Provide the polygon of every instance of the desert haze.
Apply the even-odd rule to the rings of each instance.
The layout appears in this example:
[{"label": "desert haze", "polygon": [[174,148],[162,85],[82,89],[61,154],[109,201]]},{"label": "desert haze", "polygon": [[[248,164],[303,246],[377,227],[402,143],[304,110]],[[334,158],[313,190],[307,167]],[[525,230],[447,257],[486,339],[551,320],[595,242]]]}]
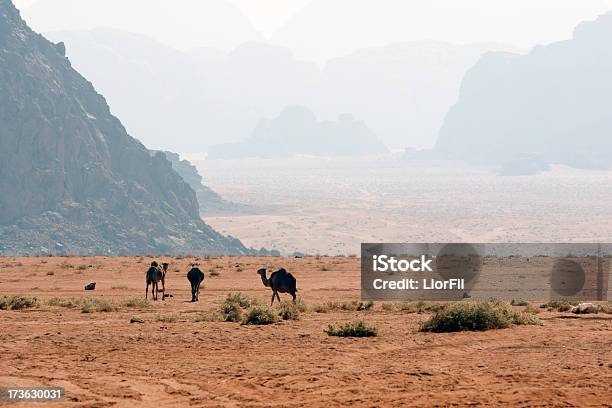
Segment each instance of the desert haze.
[{"label": "desert haze", "polygon": [[[0,293],[38,297],[38,307],[0,313],[0,345],[1,383],[28,386],[65,386],[67,401],[52,406],[95,406],[148,407],[205,406],[265,407],[402,406],[607,406],[612,400],[612,344],[609,334],[612,329],[611,314],[579,315],[547,311],[534,307],[544,326],[521,326],[503,330],[439,334],[418,332],[419,323],[430,315],[392,309],[380,303],[359,312],[359,259],[341,257],[311,257],[300,259],[238,257],[162,259],[170,264],[165,286],[171,297],[163,301],[144,303],[145,273],[152,257],[32,257],[0,259]],[[252,326],[209,319],[229,292],[238,292],[268,304],[271,291],[263,286],[255,271],[261,267],[275,268],[285,266],[297,279],[299,295],[306,309],[298,319],[265,326]],[[327,325],[360,319],[378,328],[378,337],[358,339],[331,337],[323,332]],[[198,303],[190,303],[191,294],[186,274],[193,262],[199,263],[206,276]],[[88,295],[82,285],[96,281],[96,290]],[[104,305],[97,311],[85,305]]]},{"label": "desert haze", "polygon": [[551,171],[532,176],[501,177],[489,168],[468,167],[457,162],[435,162],[403,160],[393,155],[361,158],[325,158],[303,157],[289,159],[207,160],[194,160],[207,184],[231,201],[252,204],[263,209],[250,215],[206,216],[206,208],[202,209],[205,221],[219,231],[239,237],[247,246],[273,248],[290,255],[295,251],[312,254],[358,254],[362,242],[612,242],[612,226],[609,219],[612,208],[611,176],[608,171],[579,170],[558,165]]}]

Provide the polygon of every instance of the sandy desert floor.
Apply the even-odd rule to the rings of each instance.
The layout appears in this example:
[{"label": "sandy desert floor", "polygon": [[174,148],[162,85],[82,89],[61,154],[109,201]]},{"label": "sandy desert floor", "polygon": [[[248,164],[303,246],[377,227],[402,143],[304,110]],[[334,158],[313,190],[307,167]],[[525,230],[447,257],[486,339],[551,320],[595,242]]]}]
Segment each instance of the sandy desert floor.
[{"label": "sandy desert floor", "polygon": [[[433,334],[417,332],[418,323],[428,315],[383,311],[380,303],[371,311],[305,312],[300,319],[266,326],[244,326],[237,323],[195,322],[193,317],[216,308],[228,293],[239,291],[269,302],[270,290],[264,287],[255,272],[260,266],[277,267],[283,265],[297,277],[300,297],[310,306],[329,301],[347,301],[359,298],[359,260],[354,258],[215,258],[198,260],[207,276],[199,303],[191,303],[186,271],[193,258],[169,259],[168,291],[173,297],[148,307],[133,308],[123,307],[114,312],[83,313],[79,310],[48,306],[45,300],[54,297],[66,298],[88,296],[103,297],[118,303],[125,299],[144,296],[144,274],[150,257],[102,258],[0,258],[0,294],[23,294],[40,298],[40,307],[18,311],[0,311],[0,386],[65,386],[67,402],[48,406],[129,407],[228,406],[232,407],[303,406],[315,407],[352,406],[358,407],[447,406],[612,407],[612,315],[603,314],[579,316],[545,311],[539,314],[545,326],[524,326],[478,333]],[[355,339],[329,337],[322,331],[327,325],[359,318],[379,328],[379,337]],[[90,281],[98,283],[95,292],[83,292],[83,286]],[[158,322],[157,316],[176,316],[176,322]],[[145,323],[129,323],[134,316],[144,319]],[[218,271],[219,277],[210,277],[210,270]]]},{"label": "sandy desert floor", "polygon": [[309,254],[345,255],[358,254],[360,242],[612,242],[612,219],[608,216],[612,211],[612,172],[579,170],[556,166],[553,171],[527,177],[499,177],[491,170],[469,167],[458,163],[418,162],[403,160],[397,157],[382,156],[358,158],[310,158],[223,160],[194,160],[204,178],[204,183],[230,200],[264,208],[260,214],[209,216],[202,207],[202,215],[205,221],[219,231],[238,237],[248,246],[274,248],[287,255],[297,251]]}]

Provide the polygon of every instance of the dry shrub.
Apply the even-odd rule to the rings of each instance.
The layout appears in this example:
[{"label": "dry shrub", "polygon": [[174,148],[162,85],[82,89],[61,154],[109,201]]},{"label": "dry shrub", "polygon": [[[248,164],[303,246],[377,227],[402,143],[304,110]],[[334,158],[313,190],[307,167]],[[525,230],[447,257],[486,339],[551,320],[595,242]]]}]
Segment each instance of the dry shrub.
[{"label": "dry shrub", "polygon": [[258,305],[260,306],[255,306],[248,309],[244,318],[241,324],[248,325],[265,325],[272,324],[278,321],[278,316],[271,307],[264,305]]},{"label": "dry shrub", "polygon": [[368,325],[364,322],[360,320],[355,322],[348,322],[342,325],[336,326],[330,325],[324,330],[329,336],[350,337],[372,337],[377,336],[378,332],[376,328]]},{"label": "dry shrub", "polygon": [[104,298],[84,297],[86,298],[52,298],[47,301],[48,306],[55,306],[73,309],[80,309],[82,313],[109,312],[116,311],[117,309],[116,305],[112,302]]},{"label": "dry shrub", "polygon": [[541,307],[539,308],[546,309],[549,311],[556,311],[563,312],[571,310],[573,306],[577,306],[578,302],[565,300],[561,299],[562,300],[552,300],[539,306]]},{"label": "dry shrub", "polygon": [[167,315],[158,315],[155,317],[155,321],[159,322],[168,323],[173,323],[178,321],[178,316],[174,314],[171,314]]},{"label": "dry shrub", "polygon": [[130,308],[141,308],[150,307],[151,305],[150,301],[147,300],[140,297],[132,297],[134,298],[129,298],[124,300],[121,304],[122,306]]},{"label": "dry shrub", "polygon": [[284,301],[279,304],[279,309],[278,311],[279,315],[282,320],[300,320],[300,311],[297,305],[290,301]]},{"label": "dry shrub", "polygon": [[542,325],[542,321],[532,314],[513,310],[510,304],[501,302],[455,302],[444,307],[429,318],[421,323],[419,330],[425,332],[434,332],[438,333],[447,332],[470,331],[482,331],[494,329],[508,328],[514,325]]},{"label": "dry shrub", "polygon": [[0,310],[19,310],[36,307],[38,303],[38,299],[34,297],[29,297],[17,295],[10,296],[2,295],[0,298]]},{"label": "dry shrub", "polygon": [[363,311],[372,310],[374,307],[374,302],[370,301],[366,303],[359,301],[354,300],[349,302],[327,302],[323,304],[316,305],[313,310],[318,313],[326,313],[332,311],[338,310],[349,311]]}]

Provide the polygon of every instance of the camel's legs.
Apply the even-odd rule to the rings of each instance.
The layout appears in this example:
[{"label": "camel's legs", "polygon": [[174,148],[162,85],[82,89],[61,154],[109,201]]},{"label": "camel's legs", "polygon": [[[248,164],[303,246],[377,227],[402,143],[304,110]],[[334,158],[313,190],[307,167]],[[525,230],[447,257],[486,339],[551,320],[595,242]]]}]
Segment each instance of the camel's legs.
[{"label": "camel's legs", "polygon": [[147,301],[148,297],[149,283],[147,282],[145,293],[145,298]]},{"label": "camel's legs", "polygon": [[293,298],[293,303],[297,302],[296,301],[296,295],[294,291],[292,294],[291,292],[291,294]]},{"label": "camel's legs", "polygon": [[152,285],[152,297],[155,302],[157,299],[157,291],[158,287],[157,282],[153,282]]},{"label": "camel's legs", "polygon": [[281,300],[277,291],[276,293],[275,291],[276,297],[278,300],[280,304]]},{"label": "camel's legs", "polygon": [[276,292],[274,291],[273,290],[271,302],[271,305],[272,307],[273,303],[275,296]]},{"label": "camel's legs", "polygon": [[162,279],[162,300],[165,301],[165,279]]}]

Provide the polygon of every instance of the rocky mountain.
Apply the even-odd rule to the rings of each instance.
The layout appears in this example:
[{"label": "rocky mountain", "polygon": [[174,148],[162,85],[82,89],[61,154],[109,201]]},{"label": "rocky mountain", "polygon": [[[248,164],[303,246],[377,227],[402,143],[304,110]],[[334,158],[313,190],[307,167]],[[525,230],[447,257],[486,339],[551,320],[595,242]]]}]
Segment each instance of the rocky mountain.
[{"label": "rocky mountain", "polygon": [[[322,69],[313,63],[297,60],[288,48],[261,43],[245,43],[228,53],[212,48],[199,48],[187,53],[174,50],[142,35],[107,29],[45,33],[52,41],[66,43],[68,55],[76,68],[86,76],[107,99],[128,130],[153,148],[195,152],[205,152],[211,145],[240,141],[251,133],[260,119],[278,115],[286,106],[305,105],[323,120],[334,120],[343,113],[350,113],[364,121],[388,147],[399,149],[409,146],[424,148],[433,147],[446,112],[457,100],[462,76],[488,50],[514,50],[508,46],[496,44],[459,45],[440,42],[408,42],[368,48],[330,60]],[[181,134],[170,141],[167,134]]]},{"label": "rocky mountain", "polygon": [[300,154],[305,155],[328,156],[355,156],[388,153],[388,149],[362,121],[355,120],[351,115],[341,115],[337,121],[318,121],[313,112],[306,108],[298,106],[285,108],[275,119],[264,119],[260,121],[250,137],[241,142],[237,143],[214,146],[209,150],[209,159],[231,159],[251,157],[286,157]]},{"label": "rocky mountain", "polygon": [[608,169],[612,162],[612,51],[608,45],[612,37],[612,12],[602,16],[595,21],[582,23],[576,29],[572,39],[538,47],[525,56],[503,53],[491,53],[484,56],[475,67],[466,74],[461,89],[459,102],[448,113],[436,145],[436,150],[449,157],[480,163],[503,165],[508,168],[536,162],[536,169],[546,168],[546,163],[557,162],[580,168]]},{"label": "rocky mountain", "polygon": [[129,136],[119,120],[111,114],[105,99],[94,90],[93,86],[74,69],[65,55],[65,45],[51,43],[28,27],[10,0],[0,0],[0,192],[0,254],[78,253],[83,254],[172,254],[187,253],[242,254],[251,252],[236,239],[223,236],[205,224],[200,217],[195,193],[176,172],[163,154],[152,156],[142,143]]},{"label": "rocky mountain", "polygon": [[396,148],[412,147],[430,148],[434,145],[447,110],[457,101],[461,81],[466,71],[475,64],[485,52],[493,50],[510,50],[511,47],[499,44],[483,44],[458,45],[444,42],[422,41],[401,43],[362,49],[346,56],[330,60],[322,74],[325,97],[318,98],[315,105],[317,112],[340,113],[339,108],[364,120],[389,147]]},{"label": "rocky mountain", "polygon": [[[254,210],[251,206],[232,202],[226,200],[210,188],[203,184],[202,178],[197,169],[192,163],[185,159],[181,159],[179,154],[167,151],[162,152],[171,163],[173,168],[188,184],[195,191],[201,215],[206,216],[225,214],[233,213],[231,214],[250,212]],[[155,151],[151,151],[152,156],[158,153]]]}]

